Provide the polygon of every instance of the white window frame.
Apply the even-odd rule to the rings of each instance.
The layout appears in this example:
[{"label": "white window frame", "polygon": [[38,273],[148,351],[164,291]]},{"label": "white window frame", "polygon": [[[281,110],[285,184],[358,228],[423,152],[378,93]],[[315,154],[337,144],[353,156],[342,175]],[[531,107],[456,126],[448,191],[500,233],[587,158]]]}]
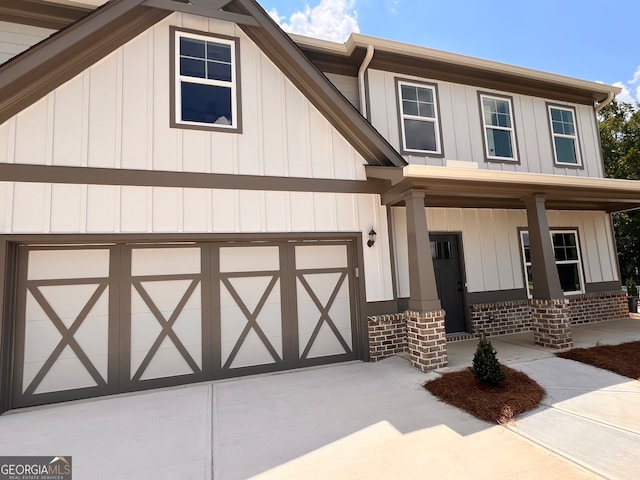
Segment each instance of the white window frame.
[{"label": "white window frame", "polygon": [[[518,155],[513,108],[513,103],[510,97],[506,97],[497,95],[493,95],[481,93],[480,96],[480,111],[483,127],[483,133],[486,159],[491,160],[505,162],[518,162]],[[484,106],[484,99],[497,100],[497,101],[506,102],[509,106],[509,115],[511,127],[505,127],[490,125],[486,125]],[[511,149],[513,153],[513,157],[506,157],[491,155],[489,151],[489,144],[487,132],[488,129],[507,131],[510,132],[511,145]]]},{"label": "white window frame", "polygon": [[[442,151],[440,127],[438,99],[436,85],[423,83],[397,79],[397,94],[400,118],[400,125],[402,137],[403,152],[412,153],[442,155]],[[404,111],[402,92],[402,85],[431,90],[434,104],[434,118],[405,114]],[[405,126],[405,119],[420,121],[434,124],[434,130],[436,145],[436,150],[424,150],[408,148],[407,146]]]},{"label": "white window frame", "polygon": [[[239,127],[238,104],[239,102],[237,80],[238,75],[237,54],[236,52],[237,44],[236,40],[213,35],[199,34],[176,29],[174,37],[174,83],[175,105],[174,118],[176,126],[190,126],[215,130],[228,130],[237,131]],[[232,117],[230,125],[202,122],[186,121],[181,119],[182,106],[181,81],[198,84],[225,87],[231,89],[231,111]],[[180,74],[180,38],[188,38],[193,39],[230,46],[231,64],[231,81],[216,80],[189,76]]]},{"label": "white window frame", "polygon": [[[578,264],[578,273],[581,289],[576,291],[567,291],[563,293],[566,295],[576,295],[585,293],[585,285],[583,268],[582,264],[581,251],[578,233],[577,229],[569,229],[555,230],[556,229],[550,231],[551,242],[553,247],[553,234],[573,234],[576,240],[577,260],[570,260],[558,261],[554,259],[555,265],[570,264]],[[532,298],[532,292],[529,287],[529,283],[527,273],[527,267],[531,267],[531,262],[526,262],[524,235],[530,232],[527,230],[520,230],[521,255],[524,267],[524,279],[525,287],[527,291],[527,295],[530,300]]]},{"label": "white window frame", "polygon": [[[575,109],[558,105],[547,104],[547,106],[550,132],[552,141],[552,147],[554,155],[554,160],[556,165],[575,167],[582,167],[582,161],[580,153],[576,113]],[[574,135],[560,134],[555,133],[553,129],[552,109],[571,112],[573,120]],[[562,138],[568,138],[573,140],[576,154],[576,163],[559,162],[555,142],[555,137]]]}]

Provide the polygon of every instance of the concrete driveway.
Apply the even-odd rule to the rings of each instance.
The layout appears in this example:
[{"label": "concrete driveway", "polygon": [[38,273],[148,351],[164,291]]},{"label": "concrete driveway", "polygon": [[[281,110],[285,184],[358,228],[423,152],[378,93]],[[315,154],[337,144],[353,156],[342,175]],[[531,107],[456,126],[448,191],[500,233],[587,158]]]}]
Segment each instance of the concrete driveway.
[{"label": "concrete driveway", "polygon": [[260,474],[261,478],[436,478],[539,478],[542,471],[545,478],[637,478],[640,474],[640,383],[588,366],[553,357],[537,358],[537,352],[529,362],[520,355],[511,365],[528,373],[547,389],[545,404],[507,427],[493,426],[437,401],[420,386],[438,373],[422,374],[397,356],[375,364],[358,362],[66,404],[11,412],[0,417],[0,455],[72,455],[75,479],[238,479]]}]

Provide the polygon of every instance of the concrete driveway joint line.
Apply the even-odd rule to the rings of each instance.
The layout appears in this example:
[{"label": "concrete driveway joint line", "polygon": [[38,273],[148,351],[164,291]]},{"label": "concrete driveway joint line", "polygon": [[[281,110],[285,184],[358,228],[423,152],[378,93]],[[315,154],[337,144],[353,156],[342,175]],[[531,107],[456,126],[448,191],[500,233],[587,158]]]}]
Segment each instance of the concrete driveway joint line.
[{"label": "concrete driveway joint line", "polygon": [[518,429],[516,424],[510,425],[508,424],[504,426],[513,433],[530,442],[537,445],[542,448],[586,470],[604,478],[609,478],[606,473],[601,471],[585,462],[580,461],[579,459],[545,442],[540,440],[534,436],[528,435]]}]

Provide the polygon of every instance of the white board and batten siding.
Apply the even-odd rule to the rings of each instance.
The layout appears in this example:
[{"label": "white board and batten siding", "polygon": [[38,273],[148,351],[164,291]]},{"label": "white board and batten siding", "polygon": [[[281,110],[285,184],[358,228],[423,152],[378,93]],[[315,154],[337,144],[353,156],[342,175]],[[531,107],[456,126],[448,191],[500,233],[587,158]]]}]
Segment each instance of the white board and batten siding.
[{"label": "white board and batten siding", "polygon": [[325,73],[325,75],[331,82],[356,109],[360,110],[360,98],[359,93],[358,78],[350,76],[330,73]]},{"label": "white board and batten siding", "polygon": [[[404,155],[408,163],[441,166],[446,166],[448,160],[470,162],[472,168],[575,176],[604,177],[597,127],[593,107],[586,105],[574,104],[500,91],[491,91],[478,87],[403,75],[375,70],[368,70],[371,123],[399,151],[402,141],[399,129],[399,116],[395,78],[433,83],[437,84],[444,158],[421,155]],[[485,161],[483,133],[478,95],[479,91],[513,97],[513,116],[518,146],[519,164],[505,162],[499,163]],[[578,135],[583,168],[565,168],[555,166],[553,149],[546,102],[575,108]]]},{"label": "white board and batten siding", "polygon": [[[526,210],[492,209],[426,208],[429,230],[433,232],[461,232],[468,292],[476,292],[518,289],[524,288],[524,279],[522,257],[518,229],[527,227]],[[618,281],[615,248],[608,215],[603,212],[579,211],[548,211],[548,221],[551,228],[577,228],[586,283]],[[406,214],[404,207],[394,207],[391,214],[395,255],[396,277],[399,297],[409,297],[409,287]]]},{"label": "white board and batten siding", "polygon": [[[211,173],[358,180],[366,180],[364,159],[244,33],[233,23],[176,13],[163,20],[0,126],[0,162],[10,163]],[[379,233],[375,249],[363,247],[367,302],[393,299],[386,210],[377,195],[334,193],[143,187],[0,182],[0,233],[217,233],[362,232],[365,243],[372,227]],[[170,128],[170,76],[169,31],[170,25],[240,38],[242,93],[242,134],[176,129]]]},{"label": "white board and batten siding", "polygon": [[27,25],[18,24],[4,21],[0,21],[0,65],[6,62],[12,58],[48,37],[55,32],[55,30]]}]

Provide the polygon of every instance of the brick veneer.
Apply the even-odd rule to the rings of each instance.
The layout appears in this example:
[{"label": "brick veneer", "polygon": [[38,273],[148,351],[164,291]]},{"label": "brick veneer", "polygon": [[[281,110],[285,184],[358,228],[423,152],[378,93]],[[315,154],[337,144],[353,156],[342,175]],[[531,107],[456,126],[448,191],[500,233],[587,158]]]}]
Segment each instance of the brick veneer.
[{"label": "brick veneer", "polygon": [[571,348],[573,344],[570,320],[569,299],[543,300],[534,299],[530,301],[532,321],[532,329],[534,332],[534,340],[536,344],[545,347],[558,349]]},{"label": "brick veneer", "polygon": [[[625,292],[615,291],[571,296],[566,299],[554,301],[524,300],[470,305],[471,325],[474,333],[478,334],[482,332],[489,336],[524,332],[533,330],[536,343],[549,348],[567,348],[573,344],[570,325],[623,318],[629,316]],[[377,361],[393,355],[409,354],[412,364],[424,371],[447,366],[446,341],[444,326],[444,311],[430,312],[407,312],[367,317],[368,325],[370,360]]]},{"label": "brick veneer", "polygon": [[407,352],[407,334],[406,313],[393,314],[367,317],[368,326],[370,361],[374,362],[388,357],[394,355],[403,354]]},{"label": "brick veneer", "polygon": [[444,367],[448,365],[446,340],[445,331],[445,310],[437,310],[439,311],[427,312],[407,311],[407,346],[410,360],[413,366],[423,371],[423,372],[434,369]]},{"label": "brick veneer", "polygon": [[621,291],[615,291],[613,292],[607,292],[577,295],[569,297],[569,307],[571,324],[581,324],[629,317],[627,297],[625,292]]},{"label": "brick veneer", "polygon": [[470,314],[471,326],[473,333],[479,334],[484,332],[488,336],[509,334],[525,332],[531,330],[531,313],[528,300],[514,301],[472,305],[470,305]]}]

